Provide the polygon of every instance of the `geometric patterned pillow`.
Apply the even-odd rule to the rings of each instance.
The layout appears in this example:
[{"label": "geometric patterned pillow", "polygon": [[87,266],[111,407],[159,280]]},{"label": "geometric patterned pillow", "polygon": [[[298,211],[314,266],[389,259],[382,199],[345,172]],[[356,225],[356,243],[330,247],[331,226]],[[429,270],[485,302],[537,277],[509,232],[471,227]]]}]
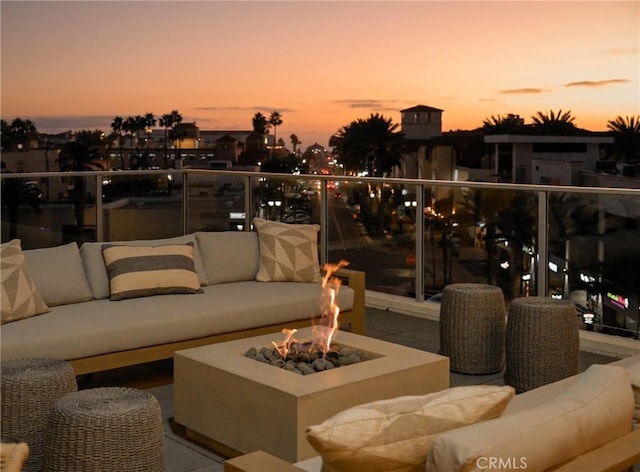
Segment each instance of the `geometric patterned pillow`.
[{"label": "geometric patterned pillow", "polygon": [[202,292],[200,283],[193,259],[194,243],[190,242],[185,244],[154,246],[143,246],[103,245],[103,254],[110,285],[110,300],[118,300],[164,294],[187,293],[193,294]]},{"label": "geometric patterned pillow", "polygon": [[0,323],[10,322],[49,312],[50,310],[40,295],[30,274],[21,247],[20,239],[15,239],[0,245],[0,267],[1,289]]},{"label": "geometric patterned pillow", "polygon": [[258,235],[260,252],[259,265],[256,280],[262,282],[277,281],[300,282],[320,282],[321,278],[319,266],[317,240],[320,227],[316,225],[300,224],[290,224],[265,220],[260,218],[254,218],[253,223]]}]

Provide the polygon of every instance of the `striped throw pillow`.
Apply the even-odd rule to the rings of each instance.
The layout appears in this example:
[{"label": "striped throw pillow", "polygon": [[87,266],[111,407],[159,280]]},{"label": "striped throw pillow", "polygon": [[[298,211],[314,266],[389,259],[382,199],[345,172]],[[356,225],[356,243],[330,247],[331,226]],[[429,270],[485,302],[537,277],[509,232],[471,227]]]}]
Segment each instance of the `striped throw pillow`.
[{"label": "striped throw pillow", "polygon": [[103,245],[103,255],[109,280],[111,300],[118,300],[164,294],[187,293],[198,293],[202,292],[193,258],[194,244],[191,242],[186,244],[151,246]]}]

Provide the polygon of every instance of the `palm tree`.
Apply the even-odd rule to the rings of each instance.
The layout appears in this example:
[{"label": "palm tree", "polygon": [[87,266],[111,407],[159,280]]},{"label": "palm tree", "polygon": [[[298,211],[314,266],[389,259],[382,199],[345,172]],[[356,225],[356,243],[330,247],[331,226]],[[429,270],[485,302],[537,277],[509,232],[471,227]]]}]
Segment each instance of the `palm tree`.
[{"label": "palm tree", "polygon": [[35,123],[28,119],[15,118],[10,124],[5,120],[2,120],[2,150],[6,151],[11,149],[15,145],[21,146],[26,146],[28,139],[37,133],[37,129]]},{"label": "palm tree", "polygon": [[147,135],[146,142],[147,145],[146,158],[145,160],[149,159],[150,155],[151,134],[152,130],[156,125],[157,121],[153,113],[146,113],[143,118],[144,124],[144,130]]},{"label": "palm tree", "polygon": [[293,148],[293,153],[296,154],[297,154],[297,148],[301,143],[299,139],[296,134],[291,134],[290,136],[290,140],[292,144]]},{"label": "palm tree", "polygon": [[117,140],[117,147],[120,153],[121,165],[123,169],[125,168],[124,157],[121,144],[122,135],[124,120],[121,116],[116,116],[113,120],[111,124],[111,128]]},{"label": "palm tree", "polygon": [[551,135],[574,135],[578,128],[574,125],[575,117],[572,116],[570,111],[565,112],[563,113],[561,109],[556,113],[552,110],[546,113],[539,111],[532,117],[533,125],[533,129],[540,134]]},{"label": "palm tree", "polygon": [[[60,171],[88,171],[93,170],[91,163],[102,158],[100,150],[100,137],[103,133],[98,130],[92,131],[86,130],[82,130],[75,133],[75,139],[63,145],[57,160]],[[73,193],[74,201],[74,211],[78,236],[82,234],[84,223],[84,216],[86,185],[85,178],[81,176],[73,177],[74,183],[74,189]]]},{"label": "palm tree", "polygon": [[359,119],[342,128],[331,138],[330,143],[337,151],[343,164],[347,170],[358,171],[367,168],[370,176],[382,177],[392,171],[394,167],[399,167],[404,143],[404,133],[397,130],[398,124],[392,123],[391,119],[378,114],[371,114],[367,120]]},{"label": "palm tree", "polygon": [[281,114],[277,111],[273,111],[270,116],[268,122],[269,125],[273,126],[274,132],[274,146],[273,146],[271,154],[273,155],[277,141],[276,140],[276,135],[277,127],[280,126],[283,122]]},{"label": "palm tree", "polygon": [[253,130],[257,133],[265,135],[269,126],[269,123],[266,117],[262,113],[258,112],[254,115],[252,120]]},{"label": "palm tree", "polygon": [[168,168],[168,155],[167,157],[168,140],[170,136],[169,130],[174,128],[182,122],[183,116],[176,110],[174,110],[169,113],[162,115],[159,121],[160,126],[164,127],[164,147],[163,168]]},{"label": "palm tree", "polygon": [[483,121],[483,129],[486,134],[517,134],[523,131],[525,127],[524,120],[518,115],[509,113],[509,114],[498,116],[493,115]]},{"label": "palm tree", "polygon": [[[130,144],[129,148],[130,150],[133,148],[134,134],[136,131],[136,124],[135,117],[130,116],[123,120],[122,129],[128,136],[130,140]],[[129,153],[129,166],[131,168],[133,159],[131,150]]]},{"label": "palm tree", "polygon": [[616,159],[620,159],[628,163],[635,162],[640,159],[640,116],[627,116],[625,117],[619,116],[612,120],[607,121],[607,129],[613,132],[615,140],[613,152]]}]

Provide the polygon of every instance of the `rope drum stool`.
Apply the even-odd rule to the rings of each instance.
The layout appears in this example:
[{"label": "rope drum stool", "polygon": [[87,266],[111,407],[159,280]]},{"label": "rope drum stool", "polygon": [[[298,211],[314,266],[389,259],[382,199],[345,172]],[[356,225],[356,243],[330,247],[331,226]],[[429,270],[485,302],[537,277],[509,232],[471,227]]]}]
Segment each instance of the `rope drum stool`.
[{"label": "rope drum stool", "polygon": [[440,353],[450,358],[450,371],[466,374],[489,374],[501,371],[504,365],[505,327],[505,305],[503,293],[499,287],[485,284],[470,283],[448,284],[444,289],[441,304],[439,328],[440,332]]},{"label": "rope drum stool", "polygon": [[575,305],[569,301],[540,297],[522,297],[511,301],[506,332],[506,366],[504,379],[506,384],[512,386],[519,393],[577,374],[579,370],[579,335]]},{"label": "rope drum stool", "polygon": [[70,394],[54,403],[49,419],[46,438],[45,472],[89,471],[94,472],[123,471],[132,472],[165,472],[164,438],[160,406],[153,395],[138,389],[121,387],[103,387],[83,390]]},{"label": "rope drum stool", "polygon": [[48,415],[55,401],[69,393],[77,391],[76,377],[70,364],[63,360],[36,358],[26,358],[0,362],[1,390],[1,420],[2,435],[27,443],[29,447],[29,456],[23,465],[24,471],[41,471],[44,464],[45,447],[44,442]]}]

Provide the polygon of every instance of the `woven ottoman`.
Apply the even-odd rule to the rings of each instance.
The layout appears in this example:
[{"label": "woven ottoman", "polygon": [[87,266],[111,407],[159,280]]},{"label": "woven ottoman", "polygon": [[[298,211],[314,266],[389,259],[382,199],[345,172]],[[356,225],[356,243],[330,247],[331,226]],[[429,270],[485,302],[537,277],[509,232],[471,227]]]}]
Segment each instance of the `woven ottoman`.
[{"label": "woven ottoman", "polygon": [[501,371],[504,367],[505,353],[504,349],[506,316],[503,292],[499,287],[485,284],[467,283],[445,285],[441,303],[439,327],[440,333],[440,353],[450,358],[450,371],[466,374],[489,374]]},{"label": "woven ottoman", "polygon": [[42,471],[44,464],[45,449],[44,444],[48,414],[55,401],[69,393],[77,391],[76,377],[70,364],[63,360],[36,358],[20,359],[0,362],[1,392],[1,420],[2,436],[7,437],[27,443],[29,447],[29,456],[23,466],[23,471]]},{"label": "woven ottoman", "polygon": [[46,437],[45,471],[50,472],[88,471],[97,472],[117,471],[138,472],[162,472],[166,471],[162,421],[159,403],[153,395],[138,389],[121,387],[104,387],[83,390],[70,394],[55,402],[49,418]]},{"label": "woven ottoman", "polygon": [[517,394],[579,373],[579,332],[576,309],[571,301],[540,297],[520,297],[510,303],[506,332],[506,366],[504,378],[506,384],[515,387]]}]

